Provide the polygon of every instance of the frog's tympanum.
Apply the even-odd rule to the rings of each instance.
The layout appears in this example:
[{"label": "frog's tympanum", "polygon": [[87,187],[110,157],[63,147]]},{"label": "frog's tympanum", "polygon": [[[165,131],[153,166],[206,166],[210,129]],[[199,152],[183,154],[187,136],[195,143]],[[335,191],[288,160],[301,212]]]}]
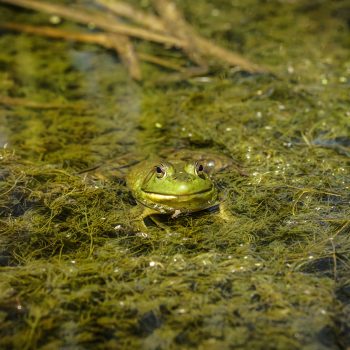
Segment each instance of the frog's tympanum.
[{"label": "frog's tympanum", "polygon": [[212,172],[217,171],[218,164],[222,169],[223,160],[217,161],[212,157],[203,158],[195,154],[191,156],[182,152],[173,155],[173,159],[169,160],[157,159],[144,160],[132,168],[127,176],[127,184],[138,204],[143,207],[143,213],[138,217],[141,227],[145,228],[143,220],[146,217],[155,214],[169,214],[175,217],[181,214],[186,214],[211,208],[217,206],[220,202],[217,189],[211,177]]}]

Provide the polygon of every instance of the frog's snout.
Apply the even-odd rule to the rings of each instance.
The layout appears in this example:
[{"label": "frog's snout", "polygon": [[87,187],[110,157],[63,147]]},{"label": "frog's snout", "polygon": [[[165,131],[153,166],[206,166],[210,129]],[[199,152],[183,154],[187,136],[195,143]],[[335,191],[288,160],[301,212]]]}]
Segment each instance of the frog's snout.
[{"label": "frog's snout", "polygon": [[196,177],[190,174],[183,172],[178,172],[175,176],[174,174],[173,180],[175,180],[179,182],[192,182]]}]

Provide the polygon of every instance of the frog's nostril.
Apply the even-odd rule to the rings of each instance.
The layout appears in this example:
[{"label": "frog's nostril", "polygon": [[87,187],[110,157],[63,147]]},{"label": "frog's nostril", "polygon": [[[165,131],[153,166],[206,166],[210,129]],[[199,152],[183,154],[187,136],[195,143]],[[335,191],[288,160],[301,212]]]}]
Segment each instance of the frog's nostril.
[{"label": "frog's nostril", "polygon": [[183,174],[179,174],[175,177],[173,178],[176,179],[179,181],[184,182],[190,182],[192,180],[191,176],[190,176],[186,174],[182,173]]}]

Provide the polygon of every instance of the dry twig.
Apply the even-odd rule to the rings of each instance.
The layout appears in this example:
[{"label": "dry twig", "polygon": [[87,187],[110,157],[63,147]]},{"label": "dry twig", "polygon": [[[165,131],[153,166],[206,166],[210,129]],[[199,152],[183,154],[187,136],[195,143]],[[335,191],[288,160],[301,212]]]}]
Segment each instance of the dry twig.
[{"label": "dry twig", "polygon": [[207,65],[200,50],[198,49],[193,31],[187,24],[181,13],[177,10],[176,5],[172,3],[167,1],[160,0],[158,1],[154,1],[157,10],[162,20],[164,27],[168,33],[184,41],[186,44],[183,48],[190,58],[201,67],[206,67]]},{"label": "dry twig", "polygon": [[181,47],[185,44],[181,40],[144,29],[125,24],[111,22],[109,18],[102,14],[90,13],[86,11],[74,11],[74,8],[64,6],[35,0],[0,0],[2,2],[51,14],[54,14],[73,21],[76,22],[89,25],[93,24],[97,27],[109,32],[126,35],[149,41],[152,41],[176,47]]},{"label": "dry twig", "polygon": [[186,22],[174,3],[167,0],[153,0],[154,3],[163,20],[164,26],[166,22],[171,33],[179,33],[179,38],[184,41],[188,38],[187,45],[191,47],[193,51],[204,56],[209,55],[214,57],[230,65],[242,67],[241,68],[250,72],[263,72],[262,68],[244,58],[240,55],[218,46],[206,39],[198,35]]},{"label": "dry twig", "polygon": [[[204,58],[211,56],[225,64],[238,67],[249,72],[263,72],[263,69],[240,55],[221,47],[202,37],[188,24],[175,4],[169,0],[152,0],[159,16],[144,12],[124,2],[109,0],[94,0],[97,4],[101,5],[114,14],[126,18],[143,27],[121,23],[115,17],[111,18],[110,14],[99,11],[94,12],[36,0],[0,0],[1,2],[19,6],[39,11],[57,15],[69,20],[88,25],[92,24],[105,32],[97,34],[69,32],[44,26],[38,27],[12,23],[0,24],[0,27],[23,32],[76,41],[94,43],[116,51],[134,79],[141,80],[141,73],[138,58],[168,68],[177,70],[181,73],[180,80],[194,75],[205,74],[208,69],[208,61]],[[132,43],[130,37],[151,41],[182,49],[196,66],[186,69],[174,63],[164,59],[143,53],[136,53]]]},{"label": "dry twig", "polygon": [[[0,28],[31,34],[35,34],[56,39],[61,39],[74,41],[84,43],[96,44],[104,47],[108,49],[112,49],[117,51],[114,43],[111,42],[111,38],[108,34],[100,33],[81,33],[63,30],[46,26],[35,26],[16,23],[8,22],[0,23]],[[137,52],[138,57],[144,61],[148,62],[170,69],[183,72],[184,68],[168,60],[165,60],[155,56],[148,54]]]},{"label": "dry twig", "polygon": [[114,13],[120,16],[130,19],[130,20],[152,30],[162,32],[166,32],[166,29],[162,21],[160,21],[158,17],[154,15],[141,11],[134,7],[129,4],[117,1],[111,0],[95,0],[95,2],[102,5],[110,10]]}]

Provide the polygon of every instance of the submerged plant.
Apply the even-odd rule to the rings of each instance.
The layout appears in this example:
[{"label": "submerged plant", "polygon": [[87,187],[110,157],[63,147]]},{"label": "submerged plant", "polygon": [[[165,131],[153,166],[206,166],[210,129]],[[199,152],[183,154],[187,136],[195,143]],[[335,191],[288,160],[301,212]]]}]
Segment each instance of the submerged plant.
[{"label": "submerged plant", "polygon": [[[178,2],[188,19],[205,29],[203,35],[248,51],[259,61],[276,67],[279,76],[243,74],[230,69],[219,69],[217,73],[159,86],[152,83],[158,80],[158,70],[148,65],[142,66],[149,78],[147,87],[133,82],[116,59],[104,50],[91,45],[80,45],[33,36],[8,34],[0,36],[0,94],[12,100],[1,99],[0,164],[0,348],[175,349],[181,348],[226,349],[239,348],[260,349],[349,348],[349,288],[350,214],[349,175],[348,52],[343,45],[349,38],[343,1],[307,3],[303,1],[260,3],[252,0],[247,2]],[[125,173],[144,156],[163,153],[166,148],[219,152],[241,164],[245,175],[233,170],[222,171],[215,180],[219,192],[224,195],[232,220],[223,223],[211,212],[166,219],[162,223],[166,229],[150,224],[147,232],[136,232],[129,223],[135,202],[124,180]],[[42,15],[18,11],[1,4],[0,18],[13,16],[20,21],[44,21]],[[115,172],[94,171],[109,165]]]}]

